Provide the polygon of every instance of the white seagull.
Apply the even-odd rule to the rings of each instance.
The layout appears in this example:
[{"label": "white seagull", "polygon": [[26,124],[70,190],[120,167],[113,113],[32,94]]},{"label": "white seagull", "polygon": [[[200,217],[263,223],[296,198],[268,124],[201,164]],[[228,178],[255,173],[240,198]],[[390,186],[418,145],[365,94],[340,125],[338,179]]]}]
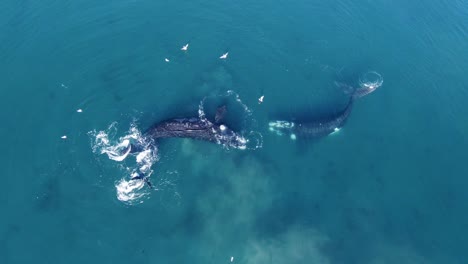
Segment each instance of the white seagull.
[{"label": "white seagull", "polygon": [[189,44],[184,45],[181,49],[181,50],[185,51],[189,50],[188,49]]},{"label": "white seagull", "polygon": [[230,52],[227,52],[218,58],[222,59],[226,59],[229,53]]},{"label": "white seagull", "polygon": [[259,105],[260,104],[263,103],[264,97],[264,95],[262,95],[258,100]]},{"label": "white seagull", "polygon": [[171,61],[167,58],[165,58],[165,62],[169,62]]}]

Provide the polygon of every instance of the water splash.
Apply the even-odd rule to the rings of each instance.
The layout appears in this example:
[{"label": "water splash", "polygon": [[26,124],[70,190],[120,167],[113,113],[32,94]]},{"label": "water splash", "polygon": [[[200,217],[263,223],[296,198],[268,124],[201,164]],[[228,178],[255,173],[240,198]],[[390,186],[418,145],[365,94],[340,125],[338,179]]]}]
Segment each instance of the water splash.
[{"label": "water splash", "polygon": [[[132,124],[124,136],[117,137],[117,123],[113,122],[106,130],[100,131],[95,130],[88,133],[92,140],[92,149],[94,153],[101,155],[105,154],[111,160],[121,163],[122,178],[115,183],[117,199],[123,202],[131,204],[138,202],[142,202],[142,198],[149,193],[149,188],[143,188],[150,184],[149,179],[152,173],[152,165],[159,160],[157,149],[151,139],[145,138],[135,124]],[[129,155],[135,159],[128,159]]]},{"label": "water splash", "polygon": [[370,89],[375,89],[379,87],[383,84],[383,80],[382,76],[378,73],[374,71],[370,71],[365,73],[359,78],[359,85],[361,88]]},{"label": "water splash", "polygon": [[138,201],[142,202],[142,198],[148,193],[144,191],[145,184],[144,181],[140,180],[131,180],[133,179],[128,180],[124,178],[121,178],[115,185],[116,189],[117,199],[123,202],[130,204],[134,203]]},{"label": "water splash", "polygon": [[[115,182],[116,194],[118,200],[128,204],[143,203],[143,198],[149,194],[151,190],[159,190],[161,182],[154,186],[150,181],[150,177],[153,173],[153,165],[159,160],[158,151],[155,143],[150,137],[146,137],[138,128],[135,120],[127,132],[122,136],[118,136],[117,122],[112,123],[107,129],[99,131],[94,130],[88,133],[91,138],[91,145],[93,152],[98,155],[105,155],[110,160],[118,162],[118,167],[122,173],[120,179]],[[213,127],[217,142],[226,149],[254,150],[262,147],[263,143],[263,137],[261,133],[253,130],[245,130],[235,133],[230,130],[224,125],[219,125],[219,129]],[[198,116],[201,122],[211,122],[207,117],[205,110],[205,105],[208,99],[215,99],[215,106],[220,100],[225,103],[229,103],[231,107],[236,108],[235,115],[238,120],[244,123],[244,127],[252,127],[250,126],[245,126],[245,123],[256,123],[252,116],[252,112],[247,105],[243,103],[238,94],[231,90],[223,94],[215,96],[206,97],[199,103]]]},{"label": "water splash", "polygon": [[[252,116],[252,110],[243,102],[238,94],[232,90],[228,90],[227,92],[219,95],[205,97],[200,102],[198,112],[199,119],[203,122],[210,122],[206,116],[205,105],[209,104],[208,101],[221,101],[241,110],[238,118],[242,125],[242,127],[252,127],[252,124],[256,123]],[[226,149],[231,149],[231,148],[243,150],[249,149],[250,150],[261,148],[263,144],[263,137],[260,132],[252,130],[243,130],[235,135],[227,134],[223,133],[225,125],[220,125],[221,133],[216,133],[217,143],[221,145]],[[216,104],[217,108],[220,105]]]}]

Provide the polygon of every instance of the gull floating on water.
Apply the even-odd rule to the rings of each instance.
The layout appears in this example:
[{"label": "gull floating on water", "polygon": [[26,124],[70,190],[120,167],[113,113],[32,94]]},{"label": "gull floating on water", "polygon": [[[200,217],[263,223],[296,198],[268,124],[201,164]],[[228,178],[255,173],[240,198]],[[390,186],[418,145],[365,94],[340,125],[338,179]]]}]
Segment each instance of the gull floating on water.
[{"label": "gull floating on water", "polygon": [[82,113],[84,111],[82,109],[78,109],[77,111],[78,113]]},{"label": "gull floating on water", "polygon": [[227,52],[218,58],[222,59],[226,59],[228,55],[229,52]]},{"label": "gull floating on water", "polygon": [[264,97],[264,95],[262,95],[258,100],[259,105],[260,104],[263,103]]},{"label": "gull floating on water", "polygon": [[65,135],[60,138],[62,139],[67,139],[67,136]]},{"label": "gull floating on water", "polygon": [[189,44],[184,45],[181,49],[181,50],[185,51],[189,50],[188,49]]},{"label": "gull floating on water", "polygon": [[171,61],[167,58],[165,58],[165,62],[169,62]]}]

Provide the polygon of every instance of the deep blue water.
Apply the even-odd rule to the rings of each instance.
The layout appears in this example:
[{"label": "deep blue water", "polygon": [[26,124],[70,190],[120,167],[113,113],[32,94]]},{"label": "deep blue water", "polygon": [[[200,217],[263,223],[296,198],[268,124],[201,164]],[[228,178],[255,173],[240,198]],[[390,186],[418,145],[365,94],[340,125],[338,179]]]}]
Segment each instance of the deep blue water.
[{"label": "deep blue water", "polygon": [[[467,263],[468,207],[467,123],[468,77],[468,2],[464,0],[416,1],[365,0],[295,1],[138,1],[2,0],[0,6],[1,165],[0,263],[231,263],[271,263],[344,263],[348,264],[417,263]],[[157,190],[144,187],[137,193],[144,196],[127,202],[119,200],[116,186],[135,169],[135,161],[112,161],[95,142],[99,130],[106,134],[114,145],[134,127],[141,132],[155,122],[174,117],[196,115],[201,100],[205,97],[234,104],[229,120],[236,129],[262,136],[262,147],[244,150],[226,149],[219,145],[185,139],[170,139],[160,144],[151,179]],[[356,86],[360,77],[368,71],[376,71],[382,75],[384,84],[373,93],[357,101],[345,127],[336,134],[317,140],[294,140],[268,132],[268,122],[278,116],[301,117],[340,112],[347,98],[334,82]],[[218,59],[225,51],[230,53],[226,60]],[[256,103],[260,95],[265,95],[264,104]],[[190,46],[186,52],[179,50],[187,42]]]}]

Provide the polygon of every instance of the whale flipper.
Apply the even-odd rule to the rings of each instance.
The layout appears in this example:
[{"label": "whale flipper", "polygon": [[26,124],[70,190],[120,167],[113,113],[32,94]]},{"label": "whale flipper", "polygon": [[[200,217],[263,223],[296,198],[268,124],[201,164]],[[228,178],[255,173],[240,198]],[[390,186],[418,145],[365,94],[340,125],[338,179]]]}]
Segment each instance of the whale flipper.
[{"label": "whale flipper", "polygon": [[227,110],[226,104],[222,106],[217,108],[217,110],[215,116],[215,123],[217,124],[223,121],[224,118],[226,114]]}]

